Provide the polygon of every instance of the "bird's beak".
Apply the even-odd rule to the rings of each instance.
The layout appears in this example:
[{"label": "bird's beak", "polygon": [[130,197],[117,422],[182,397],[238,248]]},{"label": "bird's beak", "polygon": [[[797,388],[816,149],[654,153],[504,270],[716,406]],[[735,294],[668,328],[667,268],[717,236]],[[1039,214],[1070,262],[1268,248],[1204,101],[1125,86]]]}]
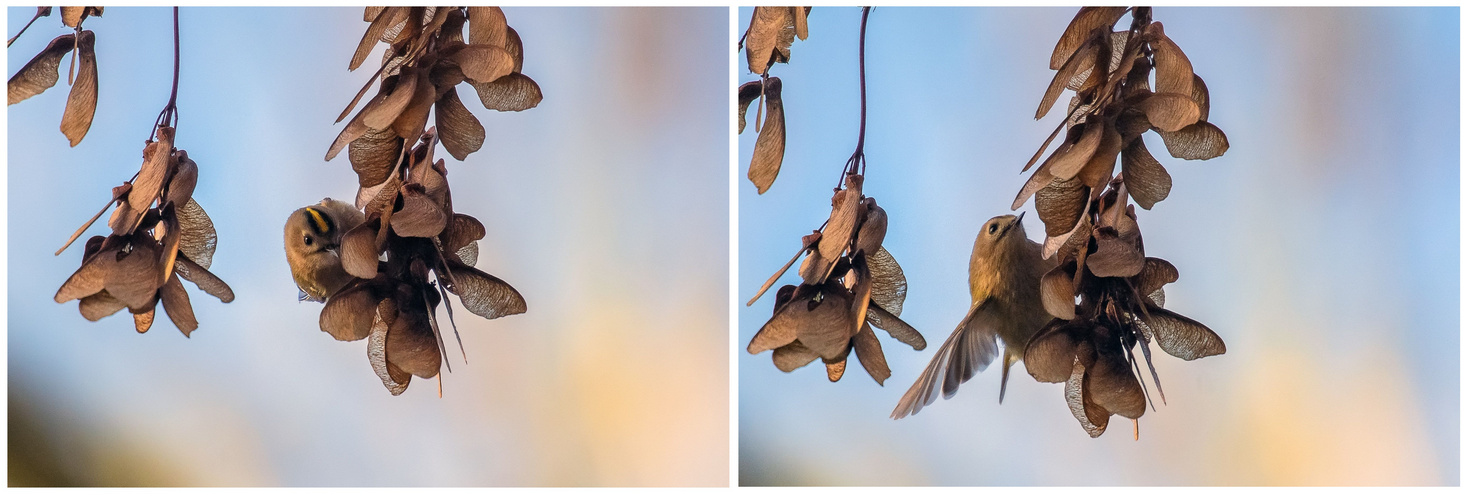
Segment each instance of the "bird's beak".
[{"label": "bird's beak", "polygon": [[339,252],[337,246],[331,246],[325,250],[335,258],[340,258]]},{"label": "bird's beak", "polygon": [[1012,229],[1016,227],[1020,224],[1022,218],[1026,214],[1023,212],[1020,216],[1014,218],[1012,222],[1003,228],[1001,230],[1000,234],[1004,235]]},{"label": "bird's beak", "polygon": [[1007,226],[1006,230],[1008,231],[1015,227],[1020,226],[1022,220],[1026,213],[1027,212],[1023,212],[1013,220],[1012,223]]}]

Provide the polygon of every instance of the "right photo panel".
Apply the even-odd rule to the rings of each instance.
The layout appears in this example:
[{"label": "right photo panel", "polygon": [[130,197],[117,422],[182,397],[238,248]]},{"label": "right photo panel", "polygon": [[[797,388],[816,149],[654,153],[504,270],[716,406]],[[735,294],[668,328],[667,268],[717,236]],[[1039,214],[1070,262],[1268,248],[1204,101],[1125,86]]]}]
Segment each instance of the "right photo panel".
[{"label": "right photo panel", "polygon": [[738,252],[737,265],[738,478],[740,486],[1458,486],[1460,465],[1459,212],[1460,13],[1458,8],[872,8],[856,7],[740,7],[731,50],[736,51]]}]

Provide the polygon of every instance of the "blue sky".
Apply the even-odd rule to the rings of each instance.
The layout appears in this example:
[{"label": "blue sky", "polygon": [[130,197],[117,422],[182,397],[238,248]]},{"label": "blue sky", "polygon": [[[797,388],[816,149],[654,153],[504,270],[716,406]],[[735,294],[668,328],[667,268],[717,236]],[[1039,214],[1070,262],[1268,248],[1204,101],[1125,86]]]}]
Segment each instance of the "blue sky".
[{"label": "blue sky", "polygon": [[[1017,173],[1061,118],[1060,105],[1040,121],[1030,119],[1052,74],[1046,61],[1075,9],[918,9],[881,7],[872,12],[868,28],[867,193],[889,213],[886,247],[904,268],[910,289],[902,317],[929,338],[930,348],[918,353],[880,334],[893,377],[882,388],[854,368],[838,384],[827,382],[820,364],[781,374],[766,355],[739,354],[740,459],[743,483],[893,485],[1071,485],[1456,484],[1460,468],[1458,307],[1459,25],[1456,9],[1231,9],[1157,8],[1154,14],[1210,87],[1211,120],[1228,134],[1232,147],[1223,157],[1201,162],[1169,158],[1153,133],[1146,140],[1174,179],[1170,197],[1139,216],[1147,253],[1177,265],[1181,279],[1165,288],[1169,308],[1211,326],[1227,342],[1227,355],[1188,362],[1155,357],[1170,404],[1140,418],[1140,442],[1133,442],[1127,419],[1117,419],[1102,439],[1090,440],[1067,410],[1060,385],[1037,383],[1023,372],[1011,381],[1005,405],[996,405],[1000,371],[991,368],[961,387],[958,395],[897,423],[887,415],[970,305],[965,273],[972,242],[983,221],[1006,212],[1027,177]],[[749,129],[739,138],[740,222],[738,296],[743,304],[827,217],[832,185],[856,141],[858,124],[857,42],[860,8],[814,7],[807,40],[793,43],[791,61],[769,71],[782,79],[788,142],[781,175],[763,196],[743,176],[757,135]],[[772,313],[771,294],[738,312],[737,345],[743,347]],[[1025,228],[1040,242],[1041,222],[1029,215]],[[750,9],[740,9],[738,38],[750,20]],[[755,78],[740,64],[737,82]]]}]

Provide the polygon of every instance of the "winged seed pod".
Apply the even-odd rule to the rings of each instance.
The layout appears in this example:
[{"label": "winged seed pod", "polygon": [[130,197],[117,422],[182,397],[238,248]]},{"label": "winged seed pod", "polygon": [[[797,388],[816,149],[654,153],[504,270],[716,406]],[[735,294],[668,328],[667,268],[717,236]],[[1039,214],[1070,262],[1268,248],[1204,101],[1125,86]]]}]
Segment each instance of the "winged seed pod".
[{"label": "winged seed pod", "polygon": [[[822,357],[830,381],[837,382],[845,372],[848,354],[856,352],[860,363],[881,386],[891,373],[873,328],[884,330],[901,342],[921,351],[926,341],[914,328],[898,318],[908,288],[900,266],[881,245],[887,233],[887,214],[873,198],[863,196],[863,172],[866,168],[863,151],[863,132],[866,119],[866,96],[860,91],[860,132],[857,146],[845,165],[839,186],[834,188],[828,221],[802,239],[802,249],[766,281],[747,307],[761,297],[805,252],[806,256],[799,268],[802,285],[787,285],[778,290],[773,316],[755,335],[746,349],[751,355],[773,349],[772,358],[778,369],[789,372]],[[779,80],[763,77],[761,91],[777,90],[767,98],[778,102],[771,110],[780,129]],[[758,9],[746,42],[749,52],[759,31],[771,27],[761,18],[774,11]],[[860,89],[864,80],[862,61],[869,8],[863,8],[859,39]],[[790,8],[787,15],[800,13],[795,35],[805,38],[805,9]],[[742,119],[744,123],[744,106],[750,99],[754,81],[741,87]],[[757,145],[758,157],[772,122],[770,118]],[[763,192],[765,188],[758,178],[753,158],[753,180]],[[776,174],[773,166],[768,177],[762,177],[767,187]],[[788,53],[777,51],[783,61]],[[780,162],[778,146],[776,164]]]},{"label": "winged seed pod", "polygon": [[[61,7],[61,16],[66,27],[72,28],[73,32],[56,37],[39,53],[7,80],[8,106],[33,97],[56,85],[59,80],[61,59],[68,53],[72,55],[68,71],[68,84],[72,87],[62,117],[60,128],[72,147],[78,146],[89,130],[95,113],[98,94],[98,74],[95,53],[95,33],[81,28],[82,21],[89,16],[101,17],[104,7]],[[51,7],[40,7],[31,21],[51,14]],[[29,24],[7,42],[7,46],[20,36]]]},{"label": "winged seed pod", "polygon": [[[525,300],[511,285],[474,267],[478,256],[477,241],[486,235],[485,227],[471,215],[454,213],[444,161],[432,158],[437,142],[436,128],[430,127],[413,150],[404,155],[379,185],[361,188],[357,197],[365,212],[365,222],[346,231],[340,247],[342,267],[356,278],[328,299],[321,312],[318,326],[338,340],[353,341],[367,338],[370,363],[392,395],[399,395],[407,388],[411,375],[427,378],[436,377],[448,353],[436,317],[437,306],[449,293],[458,296],[464,309],[487,319],[526,312]],[[446,307],[455,336],[459,340],[450,306]]]},{"label": "winged seed pod", "polygon": [[369,25],[348,67],[356,70],[379,41],[389,44],[379,68],[339,116],[339,122],[348,116],[377,78],[383,78],[377,94],[351,119],[328,150],[325,158],[330,161],[346,147],[354,170],[359,174],[360,186],[373,186],[383,181],[405,148],[412,145],[425,130],[432,109],[439,139],[452,157],[462,161],[484,145],[485,129],[463,104],[456,89],[460,83],[470,83],[485,108],[503,111],[520,111],[537,106],[543,97],[537,82],[521,73],[524,54],[520,35],[508,26],[500,7],[367,7],[364,18]]},{"label": "winged seed pod", "polygon": [[781,371],[790,372],[822,357],[830,381],[836,382],[842,377],[850,353],[856,352],[859,362],[881,386],[890,373],[874,328],[882,330],[918,351],[927,345],[921,334],[899,318],[908,285],[897,262],[881,245],[887,230],[886,215],[873,198],[862,196],[862,175],[848,175],[843,188],[835,190],[832,213],[822,229],[802,238],[802,249],[764,284],[759,293],[746,304],[751,305],[775,283],[803,253],[808,254],[799,270],[804,282],[800,285],[787,285],[778,290],[773,316],[757,333],[746,349],[751,355],[773,349],[772,360]]},{"label": "winged seed pod", "polygon": [[[90,321],[96,321],[126,308],[133,314],[136,332],[143,333],[149,330],[154,320],[155,306],[161,302],[167,315],[186,337],[198,327],[188,294],[180,281],[190,281],[200,289],[226,303],[233,301],[234,294],[228,285],[208,270],[217,244],[216,232],[209,217],[192,196],[198,177],[198,166],[184,150],[173,148],[174,128],[160,125],[157,130],[157,139],[145,147],[143,165],[135,179],[113,189],[113,196],[108,205],[118,204],[108,222],[113,232],[108,236],[94,236],[86,242],[81,267],[63,283],[53,299],[60,303],[78,299],[81,315]],[[95,221],[95,216],[74,233],[66,248]]]},{"label": "winged seed pod", "polygon": [[[1044,255],[1049,257],[1085,225],[1084,216],[1088,200],[1096,200],[1114,176],[1114,166],[1121,157],[1123,179],[1133,200],[1148,210],[1168,195],[1172,181],[1167,171],[1147,150],[1140,136],[1151,129],[1161,137],[1171,155],[1183,159],[1207,159],[1222,155],[1229,146],[1225,134],[1208,121],[1209,97],[1207,88],[1179,47],[1165,35],[1162,23],[1150,22],[1150,8],[1137,7],[1129,30],[1114,32],[1111,27],[1130,9],[1119,7],[1084,7],[1064,32],[1053,54],[1051,67],[1058,70],[1041,100],[1036,119],[1046,115],[1065,88],[1076,91],[1063,121],[1022,170],[1031,168],[1061,130],[1067,129],[1061,144],[1038,167],[1015,198],[1012,209],[1019,209],[1029,197],[1036,197],[1037,213],[1047,227]],[[1152,73],[1157,84],[1151,89],[1149,83]]]},{"label": "winged seed pod", "polygon": [[760,79],[742,84],[737,91],[738,133],[744,133],[747,110],[752,102],[764,101],[766,116],[763,121],[759,104],[755,122],[758,136],[747,176],[758,189],[758,194],[764,194],[774,181],[780,169],[785,147],[785,122],[781,94],[781,80],[768,75],[772,64],[789,62],[792,42],[796,39],[806,40],[808,34],[807,17],[812,7],[754,7],[752,18],[746,33],[738,43],[738,48],[745,47],[749,71],[760,75]]},{"label": "winged seed pod", "polygon": [[[348,122],[325,156],[329,161],[345,148],[360,183],[355,205],[364,211],[366,221],[343,234],[340,250],[343,269],[356,278],[326,301],[318,326],[341,341],[367,338],[370,363],[392,395],[405,391],[412,375],[428,378],[437,376],[447,352],[436,318],[437,305],[448,294],[456,294],[466,309],[488,319],[525,312],[525,299],[510,285],[473,267],[479,253],[476,241],[485,236],[485,227],[473,217],[453,211],[444,160],[434,160],[436,146],[441,143],[451,156],[461,161],[484,145],[485,129],[459,98],[457,85],[468,82],[486,109],[520,111],[537,106],[543,98],[537,82],[522,73],[523,43],[499,7],[366,7],[363,20],[369,24],[348,67],[355,71],[379,41],[388,45],[379,68],[339,116],[339,122],[349,115],[376,79],[383,78],[377,94]],[[451,307],[445,307],[457,338]],[[436,122],[427,123],[432,110]]]},{"label": "winged seed pod", "polygon": [[[1209,101],[1207,88],[1179,47],[1164,34],[1162,23],[1152,22],[1149,7],[1088,7],[1080,10],[1057,43],[1050,66],[1057,71],[1035,116],[1045,116],[1065,88],[1076,91],[1063,121],[1023,169],[1030,169],[1062,128],[1068,129],[1062,142],[1034,172],[1014,201],[1014,210],[1035,195],[1036,210],[1047,228],[1042,257],[1057,256],[1057,264],[1040,279],[1043,306],[1056,318],[1042,328],[1028,344],[1023,358],[1028,372],[1039,381],[1066,384],[1064,395],[1071,411],[1089,435],[1096,438],[1106,430],[1111,414],[1137,420],[1152,401],[1134,350],[1137,346],[1163,403],[1165,398],[1152,362],[1150,342],[1185,361],[1225,353],[1224,341],[1206,326],[1164,308],[1163,286],[1179,279],[1178,270],[1167,261],[1145,255],[1142,236],[1131,200],[1148,210],[1168,195],[1172,178],[1145,148],[1141,135],[1149,129],[1160,135],[1172,156],[1184,159],[1209,159],[1223,154],[1228,147],[1225,135],[1208,119]],[[1112,26],[1130,10],[1135,14],[1128,31],[1112,31]],[[1114,164],[1121,163],[1123,171],[1115,176]]]},{"label": "winged seed pod", "polygon": [[737,46],[744,45],[748,68],[752,73],[763,75],[767,73],[772,64],[790,62],[791,46],[795,39],[805,40],[808,34],[807,19],[812,7],[759,6],[753,8],[752,18],[745,34]]},{"label": "winged seed pod", "polygon": [[747,110],[750,103],[760,97],[764,97],[766,115],[763,123],[758,123],[759,132],[748,171],[748,179],[758,188],[758,194],[764,194],[770,187],[779,173],[784,154],[786,136],[784,112],[781,95],[781,80],[776,77],[762,77],[764,79],[745,83],[738,88],[738,107],[739,127],[742,133],[745,127]]}]

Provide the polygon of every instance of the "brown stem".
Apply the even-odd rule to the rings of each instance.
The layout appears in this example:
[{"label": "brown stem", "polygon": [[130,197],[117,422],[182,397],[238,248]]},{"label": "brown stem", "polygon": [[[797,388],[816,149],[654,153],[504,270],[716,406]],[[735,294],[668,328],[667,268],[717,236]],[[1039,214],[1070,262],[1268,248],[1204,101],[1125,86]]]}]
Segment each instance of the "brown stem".
[{"label": "brown stem", "polygon": [[49,16],[51,11],[51,7],[39,7],[37,12],[29,22],[14,36],[7,40],[7,48],[27,30],[36,19],[43,16]]},{"label": "brown stem", "polygon": [[180,48],[179,9],[176,5],[173,9],[174,33],[174,68],[171,92],[168,102],[157,118],[150,137],[149,143],[155,138],[157,129],[162,126],[170,126],[177,129],[177,94],[180,70]]},{"label": "brown stem", "polygon": [[1152,22],[1152,7],[1134,7],[1131,8],[1133,15],[1131,30],[1137,30],[1141,31]]},{"label": "brown stem", "polygon": [[865,62],[866,28],[871,7],[863,7],[860,25],[859,56],[860,110],[860,125],[857,144],[854,152],[845,165],[843,173],[838,182],[838,189],[843,189],[844,180],[849,175],[866,173],[866,162],[864,156],[864,146],[866,134],[866,73]]}]

